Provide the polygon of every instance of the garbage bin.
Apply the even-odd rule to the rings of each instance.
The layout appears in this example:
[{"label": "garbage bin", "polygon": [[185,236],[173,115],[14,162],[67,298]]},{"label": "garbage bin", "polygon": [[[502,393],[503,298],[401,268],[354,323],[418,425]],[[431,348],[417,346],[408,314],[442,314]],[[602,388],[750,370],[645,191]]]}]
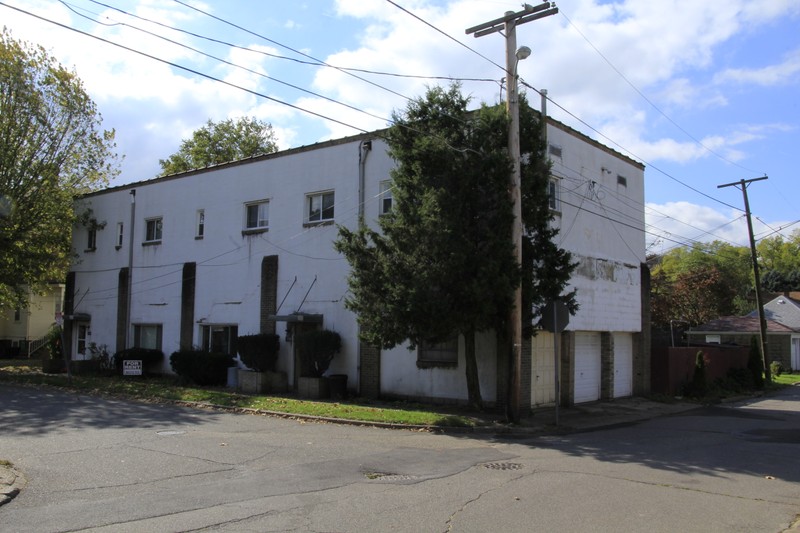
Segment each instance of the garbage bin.
[{"label": "garbage bin", "polygon": [[344,374],[335,374],[328,377],[331,398],[335,400],[343,400],[347,398],[347,385],[348,375]]}]

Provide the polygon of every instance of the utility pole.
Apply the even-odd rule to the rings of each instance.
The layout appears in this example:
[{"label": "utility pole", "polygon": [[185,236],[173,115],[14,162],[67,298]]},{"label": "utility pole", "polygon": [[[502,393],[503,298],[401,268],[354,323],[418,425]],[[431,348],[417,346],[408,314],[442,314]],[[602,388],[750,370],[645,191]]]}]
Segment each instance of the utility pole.
[{"label": "utility pole", "polygon": [[[507,12],[503,17],[466,29],[465,34],[473,34],[476,38],[503,31],[506,41],[506,56],[507,112],[510,120],[509,129],[508,148],[513,167],[509,190],[513,205],[514,218],[512,235],[517,263],[522,266],[522,230],[520,178],[519,108],[517,74],[517,66],[519,61],[528,57],[532,51],[526,47],[517,48],[516,39],[516,26],[557,13],[558,9],[552,2],[545,2],[534,7],[524,3],[524,10],[517,12]],[[512,350],[509,395],[509,419],[516,424],[520,422],[522,342],[522,292],[520,283],[515,292],[513,307],[510,312]]]},{"label": "utility pole", "polygon": [[719,185],[718,188],[736,186],[742,190],[749,236],[750,247],[751,251],[751,258],[753,265],[754,278],[760,330],[760,344],[765,381],[767,384],[771,384],[771,371],[769,366],[770,362],[767,349],[768,345],[766,320],[763,305],[759,268],[757,260],[757,254],[747,192],[747,187],[750,183],[769,179],[766,175],[762,177],[746,180],[743,179],[737,182]]}]

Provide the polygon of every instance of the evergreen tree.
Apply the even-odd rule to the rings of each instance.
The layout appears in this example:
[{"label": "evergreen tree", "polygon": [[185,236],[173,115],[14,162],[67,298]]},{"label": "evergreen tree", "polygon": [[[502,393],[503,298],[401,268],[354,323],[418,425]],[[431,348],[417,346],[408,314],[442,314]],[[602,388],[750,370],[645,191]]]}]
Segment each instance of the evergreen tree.
[{"label": "evergreen tree", "polygon": [[[423,342],[441,342],[459,333],[465,340],[465,369],[470,406],[482,408],[475,343],[475,332],[491,330],[503,334],[515,291],[523,277],[515,259],[511,237],[513,214],[508,189],[512,165],[506,151],[508,122],[503,108],[483,106],[473,113],[467,112],[468,98],[463,97],[457,84],[448,89],[431,88],[424,98],[412,101],[403,114],[394,113],[394,126],[387,131],[388,151],[397,164],[392,173],[394,203],[391,212],[379,219],[380,233],[362,224],[355,232],[342,227],[335,247],[344,254],[352,268],[349,283],[351,295],[345,305],[358,315],[363,341],[387,349],[409,340],[412,348]],[[559,294],[571,270],[569,255],[552,245],[545,184],[550,167],[539,159],[544,150],[532,142],[524,172],[523,201],[537,204],[524,207],[528,247],[540,246],[544,253],[526,259],[527,302],[541,302],[548,297]],[[537,125],[530,123],[534,112],[528,112],[525,133],[538,135]],[[566,272],[551,272],[564,267]]]}]

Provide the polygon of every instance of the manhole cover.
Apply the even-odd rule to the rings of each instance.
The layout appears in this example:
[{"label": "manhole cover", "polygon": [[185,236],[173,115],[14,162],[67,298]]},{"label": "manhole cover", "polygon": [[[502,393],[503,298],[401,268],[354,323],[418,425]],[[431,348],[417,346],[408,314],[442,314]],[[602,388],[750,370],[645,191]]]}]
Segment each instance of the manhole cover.
[{"label": "manhole cover", "polygon": [[182,430],[165,430],[161,431],[158,431],[157,434],[163,436],[168,436],[185,434],[186,432]]},{"label": "manhole cover", "polygon": [[378,472],[365,472],[364,474],[366,478],[371,480],[388,481],[401,481],[417,479],[419,477],[412,475],[398,474]]},{"label": "manhole cover", "polygon": [[496,470],[519,470],[523,468],[523,465],[518,463],[504,462],[494,462],[490,463],[484,463],[482,466],[485,468]]}]

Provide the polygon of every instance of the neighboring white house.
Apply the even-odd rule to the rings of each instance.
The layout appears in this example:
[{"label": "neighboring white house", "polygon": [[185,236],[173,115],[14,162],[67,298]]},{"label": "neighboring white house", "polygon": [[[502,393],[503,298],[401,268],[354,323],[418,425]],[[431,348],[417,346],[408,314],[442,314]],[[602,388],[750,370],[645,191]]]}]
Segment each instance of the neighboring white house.
[{"label": "neighboring white house", "polygon": [[[67,279],[68,346],[73,358],[85,355],[88,344],[107,345],[110,353],[132,345],[159,348],[167,355],[163,370],[169,371],[168,355],[184,346],[230,350],[238,335],[274,331],[282,336],[278,369],[287,372],[290,385],[296,381],[292,336],[301,328],[322,327],[340,332],[343,344],[328,373],[349,375],[349,389],[362,395],[458,402],[467,400],[462,341],[409,351],[406,346],[382,351],[360,344],[356,316],[346,309],[348,263],[333,248],[339,225],[356,229],[361,209],[369,225],[391,207],[390,170],[394,165],[378,132],[345,138],[176,175],[116,187],[86,195],[77,202],[91,209],[96,225],[75,227],[73,241],[78,257]],[[561,338],[562,404],[645,392],[649,386],[649,355],[642,340],[642,265],[644,261],[643,166],[554,121],[549,121],[548,134],[553,165],[552,202],[563,245],[581,262],[573,278],[581,308]],[[533,405],[553,403],[553,336],[542,332],[523,351],[523,392]],[[495,354],[494,335],[484,334],[477,341],[483,398],[490,403],[505,401],[506,378]]]}]

